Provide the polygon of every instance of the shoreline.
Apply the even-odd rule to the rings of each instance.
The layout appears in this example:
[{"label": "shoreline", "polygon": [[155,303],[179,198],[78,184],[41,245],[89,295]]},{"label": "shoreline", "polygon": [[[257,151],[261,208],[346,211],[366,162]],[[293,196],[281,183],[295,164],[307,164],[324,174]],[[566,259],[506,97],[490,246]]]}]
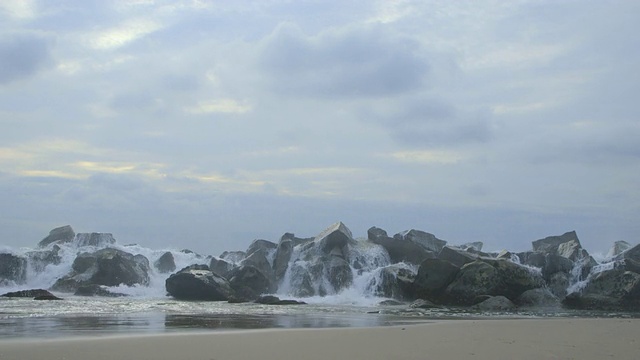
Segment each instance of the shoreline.
[{"label": "shoreline", "polygon": [[89,358],[98,360],[120,358],[151,359],[210,359],[221,360],[259,357],[264,360],[273,360],[285,358],[324,359],[330,358],[355,360],[398,359],[504,359],[508,358],[527,359],[635,359],[640,351],[640,341],[636,338],[640,330],[640,319],[608,318],[563,318],[535,319],[438,320],[415,324],[378,327],[342,328],[264,329],[199,332],[121,335],[101,337],[50,339],[13,339],[0,341],[0,359],[6,360],[36,358],[77,360]]}]

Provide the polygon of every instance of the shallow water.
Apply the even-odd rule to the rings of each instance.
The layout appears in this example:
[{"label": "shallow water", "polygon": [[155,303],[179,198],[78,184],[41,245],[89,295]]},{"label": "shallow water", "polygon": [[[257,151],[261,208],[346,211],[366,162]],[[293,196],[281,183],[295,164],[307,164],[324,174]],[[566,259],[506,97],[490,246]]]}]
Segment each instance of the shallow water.
[{"label": "shallow water", "polygon": [[557,309],[528,311],[482,313],[459,308],[423,309],[410,309],[407,305],[393,306],[372,306],[314,303],[303,305],[272,306],[249,303],[231,304],[224,302],[197,302],[179,301],[169,298],[91,298],[71,296],[62,301],[39,301],[28,299],[0,299],[0,339],[65,338],[69,337],[135,334],[152,334],[195,331],[218,331],[279,328],[324,328],[347,327],[370,327],[398,325],[442,319],[522,318],[542,317],[640,317],[638,313],[581,312]]}]

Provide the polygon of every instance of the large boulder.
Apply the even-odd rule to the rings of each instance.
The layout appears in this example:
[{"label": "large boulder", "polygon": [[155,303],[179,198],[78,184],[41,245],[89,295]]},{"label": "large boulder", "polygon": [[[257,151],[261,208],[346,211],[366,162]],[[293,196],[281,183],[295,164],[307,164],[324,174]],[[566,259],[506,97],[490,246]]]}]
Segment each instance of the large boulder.
[{"label": "large boulder", "polygon": [[253,301],[263,294],[274,293],[277,289],[275,282],[261,271],[252,265],[242,265],[239,267],[234,269],[228,273],[229,284],[234,291],[236,298],[248,301]]},{"label": "large boulder", "polygon": [[607,254],[607,258],[612,258],[621,254],[632,247],[632,245],[625,241],[616,241],[609,250]]},{"label": "large boulder", "polygon": [[373,227],[368,230],[368,240],[381,246],[388,252],[391,262],[396,263],[404,262],[416,265],[419,265],[424,259],[432,259],[436,257],[435,252],[430,251],[420,244],[405,238],[390,238],[385,231],[376,227]]},{"label": "large boulder", "polygon": [[1,297],[18,298],[44,298],[55,299],[53,298],[59,299],[54,295],[47,290],[41,289],[28,289],[30,290],[25,290],[10,292],[0,295]]},{"label": "large boulder", "polygon": [[439,259],[426,259],[421,263],[414,281],[416,296],[422,299],[439,302],[445,289],[456,277],[460,269],[460,268],[447,260]]},{"label": "large boulder", "polygon": [[577,235],[575,231],[571,231],[559,236],[549,236],[545,238],[537,240],[532,242],[533,250],[538,252],[549,253],[557,253],[558,248],[561,244],[571,242],[575,242],[579,243]]},{"label": "large boulder", "polygon": [[28,261],[32,269],[37,273],[42,273],[48,265],[57,265],[61,263],[62,259],[59,253],[61,248],[57,245],[53,245],[50,249],[42,250],[38,250],[27,252],[26,255],[28,257]]},{"label": "large boulder", "polygon": [[344,259],[348,259],[348,251],[347,249],[350,242],[354,240],[351,231],[341,222],[337,222],[326,229],[315,238],[314,242],[319,249],[326,254],[330,254],[333,256],[338,256]]},{"label": "large boulder", "polygon": [[330,256],[328,260],[324,262],[325,269],[326,273],[326,277],[331,285],[332,285],[335,292],[338,292],[343,289],[347,288],[351,286],[353,282],[353,273],[349,263],[343,258],[338,256]]},{"label": "large boulder", "polygon": [[45,247],[53,243],[67,243],[73,241],[75,237],[75,233],[70,225],[66,225],[61,227],[56,228],[50,231],[49,235],[39,242],[38,247]]},{"label": "large boulder", "polygon": [[27,258],[9,253],[0,253],[0,286],[4,284],[22,284],[26,282],[27,268],[28,265]]},{"label": "large boulder", "polygon": [[234,296],[234,292],[229,283],[226,279],[210,271],[207,265],[193,265],[182,269],[168,278],[165,283],[166,289],[169,294],[175,298],[181,300],[227,301]]},{"label": "large boulder", "polygon": [[537,288],[535,289],[531,289],[524,292],[517,298],[516,302],[519,306],[523,307],[536,308],[555,308],[560,306],[560,300],[549,289],[545,288]]},{"label": "large boulder", "polygon": [[211,271],[223,277],[227,278],[230,271],[237,267],[232,263],[225,260],[212,257],[210,261],[209,267]]},{"label": "large boulder", "polygon": [[244,259],[246,258],[247,254],[243,251],[224,251],[219,257],[219,258],[234,264],[238,264],[239,263]]},{"label": "large boulder", "polygon": [[148,260],[142,255],[134,255],[118,249],[110,248],[106,248],[90,253],[82,253],[77,256],[72,265],[72,271],[68,274],[56,281],[52,288],[57,291],[72,292],[76,291],[79,286],[96,285],[112,286],[125,285],[129,286],[138,285],[149,285],[149,271]]},{"label": "large boulder", "polygon": [[515,304],[507,298],[503,296],[491,296],[485,300],[475,305],[474,308],[481,311],[489,311],[493,312],[500,311],[505,311],[510,312],[515,310],[516,308]]},{"label": "large boulder", "polygon": [[461,267],[468,263],[478,260],[480,256],[474,253],[461,249],[450,246],[444,246],[438,255],[439,259],[445,260],[453,264],[458,267]]},{"label": "large boulder", "polygon": [[394,238],[403,240],[407,240],[421,245],[426,249],[435,253],[439,253],[441,250],[447,243],[446,241],[439,239],[432,234],[419,230],[411,229],[394,235]]},{"label": "large boulder", "polygon": [[170,273],[176,270],[176,266],[174,257],[172,252],[167,251],[157,259],[154,263],[154,267],[161,273]]},{"label": "large boulder", "polygon": [[85,246],[104,247],[111,245],[116,243],[116,241],[111,233],[97,233],[78,233],[73,241],[76,246],[81,247]]},{"label": "large boulder", "polygon": [[403,264],[393,264],[380,269],[381,273],[379,277],[374,277],[368,286],[372,288],[374,295],[382,297],[391,298],[399,300],[407,300],[415,298],[415,292],[414,283],[416,275],[415,271]]},{"label": "large boulder", "polygon": [[507,260],[499,260],[489,260],[477,261],[467,264],[461,268],[455,280],[449,285],[445,291],[445,295],[448,301],[455,304],[466,305],[470,305],[474,304],[479,296],[489,295],[492,296],[504,296],[514,302],[523,292],[528,290],[543,287],[545,283],[541,275],[527,268]]},{"label": "large boulder", "polygon": [[573,293],[568,295],[563,302],[567,307],[580,309],[611,310],[636,310],[640,309],[640,274],[620,268],[615,269],[606,270],[591,276],[586,286],[582,291]]},{"label": "large boulder", "polygon": [[247,257],[248,257],[257,252],[261,253],[262,255],[267,256],[277,248],[277,244],[270,241],[261,239],[257,239],[252,242],[245,252]]},{"label": "large boulder", "polygon": [[293,252],[294,244],[293,240],[286,238],[282,238],[279,243],[274,257],[273,265],[273,269],[276,281],[281,281],[285,275]]}]

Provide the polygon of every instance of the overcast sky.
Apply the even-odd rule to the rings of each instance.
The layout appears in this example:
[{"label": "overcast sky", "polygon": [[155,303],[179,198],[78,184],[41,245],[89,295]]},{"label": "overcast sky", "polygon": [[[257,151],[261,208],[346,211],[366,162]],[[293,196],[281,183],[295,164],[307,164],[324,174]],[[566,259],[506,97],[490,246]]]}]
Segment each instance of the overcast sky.
[{"label": "overcast sky", "polygon": [[136,243],[153,248],[176,247],[216,255],[225,250],[244,250],[256,237],[276,241],[285,232],[312,237],[337,220],[343,221],[357,237],[365,237],[367,228],[377,225],[392,234],[411,228],[422,229],[454,244],[484,240],[486,249],[529,250],[532,240],[575,230],[586,249],[602,253],[616,240],[638,243],[640,220],[640,1],[400,1],[49,1],[1,0],[0,11],[0,246],[34,246],[54,227],[69,224],[78,232],[111,232],[120,243]]}]

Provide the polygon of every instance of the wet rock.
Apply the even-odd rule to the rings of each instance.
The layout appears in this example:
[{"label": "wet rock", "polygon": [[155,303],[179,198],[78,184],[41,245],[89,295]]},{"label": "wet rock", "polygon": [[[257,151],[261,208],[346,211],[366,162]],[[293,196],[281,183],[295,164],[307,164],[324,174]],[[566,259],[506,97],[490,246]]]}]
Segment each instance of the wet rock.
[{"label": "wet rock", "polygon": [[275,292],[277,288],[275,283],[261,271],[252,265],[241,265],[241,266],[230,271],[228,275],[229,283],[234,292],[236,297],[246,299],[250,301],[254,300],[263,294]]},{"label": "wet rock", "polygon": [[570,285],[570,275],[562,272],[558,272],[550,276],[547,282],[547,286],[550,292],[554,295],[560,299],[564,299],[567,295],[567,290]]},{"label": "wet rock", "polygon": [[326,229],[315,238],[314,241],[322,252],[343,258],[344,259],[348,259],[348,252],[347,248],[349,244],[353,239],[351,231],[341,222],[337,222]]},{"label": "wet rock", "polygon": [[423,299],[417,299],[409,305],[410,308],[419,309],[428,309],[439,308],[442,306],[437,305],[430,301]]},{"label": "wet rock", "polygon": [[161,273],[170,273],[176,270],[176,266],[174,257],[171,252],[167,251],[157,259],[154,263],[154,267]]},{"label": "wet rock", "polygon": [[22,284],[26,282],[27,267],[28,265],[27,258],[9,253],[0,253],[0,286],[4,284],[8,285],[11,284]]},{"label": "wet rock", "polygon": [[579,245],[579,241],[575,231],[571,231],[559,236],[550,236],[543,239],[537,240],[532,242],[533,250],[537,252],[548,253],[557,253],[558,248],[561,244],[571,242],[577,242]]},{"label": "wet rock", "polygon": [[246,251],[246,256],[248,257],[257,252],[267,257],[273,250],[274,252],[278,245],[270,241],[261,239],[258,239],[253,241]]},{"label": "wet rock", "polygon": [[246,258],[246,253],[242,251],[224,251],[219,257],[219,258],[227,261],[234,264],[238,264],[239,263]]},{"label": "wet rock", "polygon": [[23,290],[12,292],[5,293],[0,297],[19,298],[29,298],[42,297],[51,296],[56,297],[52,293],[47,290],[43,289],[30,289],[28,290]]},{"label": "wet rock", "polygon": [[73,292],[81,286],[96,285],[112,286],[125,285],[129,286],[138,285],[149,285],[149,273],[148,261],[143,255],[135,255],[113,248],[106,248],[90,253],[82,253],[77,256],[72,265],[72,272],[59,279],[58,279],[52,287],[53,290],[67,292]]},{"label": "wet rock", "polygon": [[443,294],[443,292],[449,284],[453,281],[460,270],[460,268],[447,260],[439,259],[427,259],[421,263],[414,281],[414,285],[417,297],[423,299],[428,299],[434,301],[439,301]]},{"label": "wet rock", "polygon": [[542,307],[546,308],[553,307],[560,307],[560,300],[552,292],[545,288],[538,288],[525,291],[519,296],[516,302],[519,306],[526,307],[535,307],[539,308]]},{"label": "wet rock", "polygon": [[458,267],[461,267],[468,263],[478,260],[480,256],[476,254],[468,252],[468,251],[449,246],[444,246],[438,255],[438,259],[445,260],[453,264]]},{"label": "wet rock", "polygon": [[43,250],[31,251],[26,254],[29,263],[31,267],[36,273],[40,273],[44,271],[47,266],[52,265],[58,265],[62,260],[59,254],[60,248],[58,245],[54,245],[50,250]]},{"label": "wet rock", "polygon": [[632,247],[632,245],[625,241],[616,241],[609,250],[607,254],[607,258],[612,258],[621,254]]},{"label": "wet rock", "polygon": [[55,243],[59,243],[57,244],[72,242],[75,237],[75,233],[70,225],[66,225],[61,227],[56,228],[50,231],[49,235],[39,242],[38,245],[40,247],[45,247],[50,244]]},{"label": "wet rock", "polygon": [[404,262],[416,265],[419,265],[424,259],[432,259],[436,257],[435,253],[426,249],[424,246],[405,238],[392,238],[387,235],[386,231],[375,227],[373,227],[368,230],[368,238],[370,241],[383,247],[388,253],[392,263],[397,263]]},{"label": "wet rock", "polygon": [[280,240],[276,251],[273,264],[273,269],[276,281],[281,281],[285,275],[293,252],[294,244],[293,240],[286,238]]},{"label": "wet rock", "polygon": [[374,279],[371,285],[374,295],[382,297],[391,298],[399,300],[405,300],[414,298],[415,294],[414,284],[416,273],[405,265],[401,264],[393,264],[383,268],[381,271],[381,276]]},{"label": "wet rock", "polygon": [[474,308],[478,310],[485,311],[514,311],[516,308],[515,304],[507,298],[503,296],[493,296],[475,305]]},{"label": "wet rock", "polygon": [[464,250],[468,250],[467,251],[471,250],[477,252],[481,252],[484,244],[480,241],[475,241],[477,242],[471,242],[463,244],[459,246],[458,247]]},{"label": "wet rock", "polygon": [[241,266],[244,265],[249,265],[254,267],[260,271],[268,278],[270,282],[275,283],[275,275],[271,264],[267,258],[263,251],[255,251],[246,258],[241,262]]},{"label": "wet rock", "polygon": [[432,234],[419,230],[411,229],[394,235],[394,238],[398,239],[407,240],[411,242],[416,243],[422,246],[429,251],[436,253],[439,253],[442,249],[447,243],[446,241],[439,239]]},{"label": "wet rock", "polygon": [[208,266],[204,265],[192,265],[182,269],[168,278],[165,283],[167,292],[176,299],[186,300],[228,301],[235,293],[227,280],[209,270]]},{"label": "wet rock", "polygon": [[640,274],[622,269],[617,269],[613,269],[603,271],[591,277],[584,289],[580,292],[575,292],[566,296],[563,302],[564,305],[571,308],[597,310],[636,310],[640,309]]},{"label": "wet rock", "polygon": [[325,263],[325,267],[327,271],[328,279],[333,287],[335,292],[338,292],[343,289],[348,287],[352,285],[353,279],[353,274],[350,266],[348,262],[344,259],[340,257],[335,256],[331,256],[329,260]]},{"label": "wet rock", "polygon": [[75,291],[74,295],[79,296],[86,296],[91,297],[95,296],[104,297],[126,297],[127,295],[125,294],[113,292],[109,290],[105,287],[100,285],[93,284],[89,285],[81,286]]},{"label": "wet rock", "polygon": [[85,246],[104,247],[111,245],[116,243],[116,241],[111,233],[97,233],[78,233],[75,238],[73,242],[76,246],[81,247]]},{"label": "wet rock", "polygon": [[261,296],[255,300],[255,303],[267,305],[302,305],[307,304],[304,302],[291,299],[280,299],[279,297],[271,295],[264,295],[266,296]]},{"label": "wet rock", "polygon": [[222,259],[218,259],[214,257],[215,258],[211,258],[209,266],[211,271],[223,277],[227,278],[230,271],[237,267],[232,263]]}]

